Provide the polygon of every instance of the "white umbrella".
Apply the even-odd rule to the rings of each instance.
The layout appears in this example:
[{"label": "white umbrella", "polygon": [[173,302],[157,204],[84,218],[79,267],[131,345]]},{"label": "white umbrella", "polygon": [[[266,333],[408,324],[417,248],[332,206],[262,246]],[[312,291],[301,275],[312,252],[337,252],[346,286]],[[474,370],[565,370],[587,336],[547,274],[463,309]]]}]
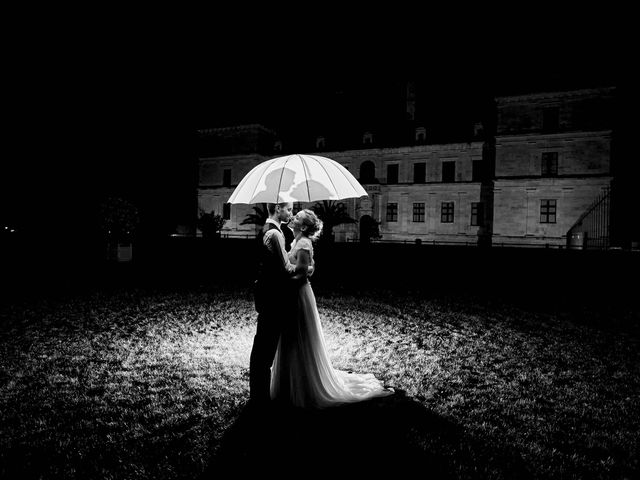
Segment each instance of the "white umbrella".
[{"label": "white umbrella", "polygon": [[351,173],[339,163],[328,158],[314,155],[294,154],[265,161],[256,166],[243,178],[226,203],[241,204],[299,202],[310,202],[322,200],[336,200],[348,198],[357,198],[368,195],[364,189]]}]

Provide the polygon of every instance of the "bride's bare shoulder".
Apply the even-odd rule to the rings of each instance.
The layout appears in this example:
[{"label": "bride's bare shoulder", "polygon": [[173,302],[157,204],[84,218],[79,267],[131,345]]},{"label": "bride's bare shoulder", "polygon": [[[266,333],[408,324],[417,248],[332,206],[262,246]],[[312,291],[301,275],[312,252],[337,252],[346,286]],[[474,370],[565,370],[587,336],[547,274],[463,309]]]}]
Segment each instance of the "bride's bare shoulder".
[{"label": "bride's bare shoulder", "polygon": [[302,236],[298,242],[299,248],[305,249],[308,250],[312,250],[313,248],[311,239]]}]

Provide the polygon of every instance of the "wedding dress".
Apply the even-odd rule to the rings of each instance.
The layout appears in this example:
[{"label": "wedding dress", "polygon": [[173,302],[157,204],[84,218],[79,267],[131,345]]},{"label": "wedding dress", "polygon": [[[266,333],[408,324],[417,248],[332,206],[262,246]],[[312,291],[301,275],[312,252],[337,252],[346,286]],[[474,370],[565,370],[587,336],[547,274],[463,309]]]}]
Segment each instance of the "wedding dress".
[{"label": "wedding dress", "polygon": [[[383,383],[370,373],[361,374],[333,369],[326,348],[322,328],[314,294],[310,283],[306,282],[298,291],[298,312],[296,324],[287,329],[281,336],[272,367],[270,391],[272,399],[283,401],[297,407],[308,408],[324,408],[341,404],[361,401],[394,394],[393,388],[384,388]],[[295,265],[298,250],[308,250],[313,265],[313,247],[310,239],[304,236],[293,242],[289,254],[289,261]]]}]

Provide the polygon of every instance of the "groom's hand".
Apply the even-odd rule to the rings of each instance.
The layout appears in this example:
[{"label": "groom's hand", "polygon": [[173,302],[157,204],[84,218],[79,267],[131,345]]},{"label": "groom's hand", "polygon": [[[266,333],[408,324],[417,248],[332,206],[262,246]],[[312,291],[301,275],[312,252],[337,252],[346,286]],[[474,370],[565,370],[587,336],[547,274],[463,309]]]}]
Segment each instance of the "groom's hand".
[{"label": "groom's hand", "polygon": [[290,278],[291,283],[294,287],[298,288],[305,284],[307,280],[307,276],[298,274],[291,277]]}]

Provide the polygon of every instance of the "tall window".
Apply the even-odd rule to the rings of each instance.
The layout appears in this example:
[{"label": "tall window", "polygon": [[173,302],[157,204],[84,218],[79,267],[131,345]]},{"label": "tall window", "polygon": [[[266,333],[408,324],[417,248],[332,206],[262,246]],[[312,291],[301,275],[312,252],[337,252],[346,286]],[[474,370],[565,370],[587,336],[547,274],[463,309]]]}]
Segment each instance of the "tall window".
[{"label": "tall window", "polygon": [[375,179],[375,164],[371,161],[366,161],[361,164],[360,169],[360,181],[363,183],[372,183]]},{"label": "tall window", "polygon": [[558,152],[543,152],[541,160],[541,175],[546,177],[553,176],[557,176],[558,172]]},{"label": "tall window", "polygon": [[426,163],[422,162],[424,163],[415,163],[414,166],[414,183],[425,183],[426,179]]},{"label": "tall window", "polygon": [[455,182],[455,161],[443,161],[442,164],[442,182]]},{"label": "tall window", "polygon": [[482,226],[484,222],[484,212],[483,203],[479,202],[471,202],[471,226]]},{"label": "tall window", "polygon": [[424,222],[425,220],[425,203],[413,203],[413,222]]},{"label": "tall window", "polygon": [[472,165],[472,182],[479,182],[485,180],[485,161],[481,160],[473,160]]},{"label": "tall window", "polygon": [[387,206],[387,211],[386,218],[387,222],[397,222],[398,218],[398,204],[396,203],[388,203]]},{"label": "tall window", "polygon": [[441,223],[453,223],[454,219],[454,202],[441,202]]},{"label": "tall window", "polygon": [[548,107],[543,109],[543,120],[542,131],[549,133],[557,132],[559,128],[559,111],[558,107]]},{"label": "tall window", "polygon": [[223,174],[223,186],[226,187],[230,187],[231,185],[231,169],[224,169]]},{"label": "tall window", "polygon": [[389,164],[391,165],[387,165],[387,184],[396,184],[398,183],[398,179],[399,165],[397,164]]},{"label": "tall window", "polygon": [[231,215],[231,204],[229,203],[224,203],[223,206],[223,219],[229,220]]},{"label": "tall window", "polygon": [[360,181],[363,183],[373,183],[376,177],[376,166],[372,161],[368,160],[360,165]]},{"label": "tall window", "polygon": [[556,223],[556,207],[557,207],[555,199],[545,199],[541,200],[540,213],[540,223]]}]

